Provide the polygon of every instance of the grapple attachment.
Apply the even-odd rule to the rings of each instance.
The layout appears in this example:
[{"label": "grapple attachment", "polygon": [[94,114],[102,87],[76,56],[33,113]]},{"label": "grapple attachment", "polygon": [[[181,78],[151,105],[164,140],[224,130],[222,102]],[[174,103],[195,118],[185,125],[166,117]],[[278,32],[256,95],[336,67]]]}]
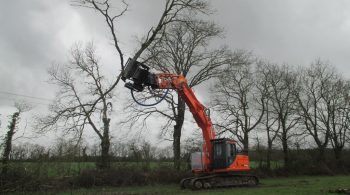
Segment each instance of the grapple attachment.
[{"label": "grapple attachment", "polygon": [[[123,72],[122,79],[125,83],[126,81],[125,87],[126,87],[132,90],[140,92],[143,91],[143,90],[145,86],[150,86],[153,88],[157,88],[157,82],[155,74],[149,72],[149,68],[148,66],[137,61],[129,58],[126,64],[125,68]],[[130,80],[127,83],[126,80]]]}]

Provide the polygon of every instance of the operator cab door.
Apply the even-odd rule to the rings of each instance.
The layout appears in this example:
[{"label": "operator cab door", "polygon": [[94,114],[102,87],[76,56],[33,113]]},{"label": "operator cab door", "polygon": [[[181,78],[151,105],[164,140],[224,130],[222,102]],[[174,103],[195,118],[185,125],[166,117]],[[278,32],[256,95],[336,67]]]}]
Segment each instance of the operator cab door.
[{"label": "operator cab door", "polygon": [[213,144],[213,169],[223,169],[229,167],[233,162],[235,158],[236,152],[236,148],[234,143],[231,143],[225,139],[215,139],[217,140],[212,140]]}]

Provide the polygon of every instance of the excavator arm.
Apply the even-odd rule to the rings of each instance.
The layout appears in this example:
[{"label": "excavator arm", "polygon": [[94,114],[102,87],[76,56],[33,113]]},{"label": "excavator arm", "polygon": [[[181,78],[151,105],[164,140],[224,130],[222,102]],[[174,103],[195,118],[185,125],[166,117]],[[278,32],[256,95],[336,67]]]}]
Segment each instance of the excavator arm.
[{"label": "excavator arm", "polygon": [[145,65],[136,61],[129,59],[126,65],[126,68],[123,74],[122,80],[131,80],[124,85],[128,88],[135,91],[143,91],[146,86],[150,86],[154,89],[172,89],[176,90],[178,94],[185,102],[199,127],[201,128],[204,142],[203,147],[204,154],[203,159],[204,171],[208,171],[211,169],[212,153],[213,148],[211,140],[215,139],[215,132],[213,128],[213,125],[209,116],[209,112],[200,102],[196,97],[192,89],[188,85],[187,81],[185,77],[181,75],[172,74],[168,73],[154,74],[149,72],[149,68]]}]

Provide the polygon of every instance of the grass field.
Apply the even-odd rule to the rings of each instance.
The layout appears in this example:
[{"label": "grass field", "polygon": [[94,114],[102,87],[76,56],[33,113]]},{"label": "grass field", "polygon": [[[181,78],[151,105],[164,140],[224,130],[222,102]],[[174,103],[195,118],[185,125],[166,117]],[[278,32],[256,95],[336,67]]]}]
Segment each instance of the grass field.
[{"label": "grass field", "polygon": [[333,194],[328,192],[330,190],[340,188],[350,188],[350,176],[323,176],[311,177],[306,177],[277,178],[269,179],[261,179],[261,183],[258,187],[248,188],[244,187],[223,189],[217,189],[198,191],[184,190],[180,190],[178,185],[164,185],[142,186],[111,188],[99,188],[83,189],[61,192],[59,194],[107,194],[124,194],[122,195],[131,194],[135,195],[142,194],[197,194],[201,195],[208,194],[229,195],[229,194],[252,195],[269,194],[267,195],[276,194],[291,194],[296,195],[322,194]]}]

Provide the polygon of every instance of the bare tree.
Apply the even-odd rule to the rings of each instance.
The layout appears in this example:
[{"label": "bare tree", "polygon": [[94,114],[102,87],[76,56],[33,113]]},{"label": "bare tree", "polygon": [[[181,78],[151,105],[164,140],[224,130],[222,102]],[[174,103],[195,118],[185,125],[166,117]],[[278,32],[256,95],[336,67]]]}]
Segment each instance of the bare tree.
[{"label": "bare tree", "polygon": [[112,146],[111,151],[112,155],[117,158],[123,158],[127,157],[127,151],[128,153],[127,147],[129,146],[125,143],[119,142],[112,142]]},{"label": "bare tree", "polygon": [[265,105],[264,101],[266,95],[264,91],[265,89],[258,86],[258,80],[255,79],[255,74],[254,70],[258,61],[249,56],[248,56],[240,62],[241,66],[236,66],[233,64],[222,71],[217,83],[212,91],[214,98],[214,105],[217,112],[221,119],[217,122],[216,126],[220,129],[220,134],[228,132],[231,133],[242,143],[244,152],[248,153],[249,147],[249,133],[261,122],[265,109]]},{"label": "bare tree", "polygon": [[10,119],[10,121],[4,143],[4,149],[2,157],[2,166],[3,164],[2,170],[2,174],[6,174],[8,170],[8,163],[10,158],[10,154],[12,149],[12,145],[13,137],[16,132],[16,129],[20,119],[20,115],[24,112],[31,110],[32,108],[30,105],[24,102],[16,102],[15,104],[16,112],[14,112]]},{"label": "bare tree", "polygon": [[257,68],[257,75],[259,84],[265,93],[266,97],[264,102],[265,106],[265,111],[264,116],[261,122],[263,127],[263,131],[265,131],[267,139],[267,144],[266,163],[266,167],[267,169],[271,169],[271,160],[272,150],[273,144],[279,134],[280,126],[280,121],[277,116],[273,111],[271,103],[271,97],[270,97],[273,93],[271,82],[269,81],[271,74],[271,67],[272,65],[267,62],[260,62]]},{"label": "bare tree", "polygon": [[31,144],[27,146],[29,149],[29,159],[34,160],[38,160],[36,161],[43,160],[44,157],[46,157],[47,152],[44,146],[42,146],[38,144]]},{"label": "bare tree", "polygon": [[289,145],[288,143],[291,138],[298,135],[298,132],[293,132],[293,130],[299,122],[299,117],[297,114],[298,110],[296,97],[294,99],[294,94],[296,90],[296,74],[291,68],[286,65],[283,66],[273,65],[268,66],[269,70],[269,78],[268,80],[271,87],[271,91],[269,96],[269,100],[272,114],[277,117],[280,128],[279,132],[278,137],[281,141],[284,158],[284,164],[286,169],[290,168],[289,149]]},{"label": "bare tree", "polygon": [[[218,74],[218,68],[225,64],[235,60],[241,56],[239,52],[232,54],[227,48],[223,47],[216,49],[209,49],[208,47],[212,39],[222,35],[222,30],[213,23],[199,20],[193,20],[187,17],[186,22],[181,21],[168,26],[161,40],[147,48],[145,55],[143,56],[144,62],[153,68],[161,72],[170,73],[174,73],[185,76],[188,80],[190,88],[196,86]],[[174,157],[174,168],[180,169],[180,146],[181,132],[184,122],[186,106],[184,101],[177,95],[170,94],[166,99],[168,107],[164,109],[155,107],[141,108],[132,103],[130,107],[130,114],[129,121],[133,122],[140,119],[145,120],[150,116],[159,116],[167,119],[162,129],[166,132],[172,124],[173,126],[172,136]]]},{"label": "bare tree", "polygon": [[61,137],[57,139],[55,145],[54,144],[51,148],[50,146],[51,156],[57,159],[58,160],[73,160],[77,159],[81,160],[79,158],[81,155],[83,148],[82,143],[80,142],[76,143],[74,139],[72,140],[68,139],[65,137]]},{"label": "bare tree", "polygon": [[349,83],[342,78],[329,63],[317,59],[310,67],[302,70],[304,74],[300,78],[300,90],[297,96],[301,109],[301,115],[304,120],[305,127],[308,131],[309,135],[313,138],[319,151],[318,160],[324,163],[325,159],[325,150],[329,143],[332,145],[337,163],[341,166],[341,154],[346,142],[346,134],[349,128],[349,119],[348,115],[349,111]]},{"label": "bare tree", "polygon": [[[92,107],[99,102],[102,98],[106,96],[116,87],[119,82],[121,77],[124,70],[124,66],[125,62],[124,57],[124,52],[121,46],[119,37],[118,32],[120,29],[118,22],[123,15],[125,15],[129,8],[129,4],[124,0],[119,1],[119,4],[113,3],[109,0],[71,0],[72,6],[82,7],[94,10],[102,16],[107,25],[107,27],[110,32],[114,45],[116,52],[119,57],[121,71],[111,86],[104,92],[103,96],[98,97],[93,103]],[[204,0],[166,0],[162,13],[158,22],[156,26],[150,28],[146,36],[140,43],[139,49],[136,50],[133,60],[137,60],[146,49],[153,43],[158,40],[163,36],[165,28],[170,24],[174,22],[178,22],[183,20],[183,15],[193,14],[200,13],[205,13],[209,12],[208,3]],[[116,7],[120,7],[120,10],[116,9]]]},{"label": "bare tree", "polygon": [[26,144],[20,144],[18,145],[13,145],[12,148],[10,155],[10,159],[19,160],[26,160],[27,158],[28,151],[27,146]]},{"label": "bare tree", "polygon": [[330,118],[330,134],[331,142],[337,163],[339,166],[343,166],[342,159],[342,152],[345,146],[348,132],[350,127],[350,120],[349,116],[350,110],[350,83],[339,76],[338,79],[334,80],[331,86],[331,90],[330,90],[332,94],[330,98],[330,105],[328,106],[329,110]]},{"label": "bare tree", "polygon": [[61,65],[52,66],[49,70],[49,74],[51,78],[50,82],[60,88],[56,96],[55,102],[50,107],[50,114],[42,118],[38,119],[38,123],[40,130],[55,129],[60,129],[67,133],[74,133],[78,140],[81,138],[83,131],[87,125],[94,131],[100,140],[101,152],[101,157],[100,168],[109,168],[110,127],[110,112],[112,108],[111,99],[113,95],[112,90],[114,84],[109,84],[108,80],[102,75],[100,70],[101,66],[95,52],[94,45],[91,43],[84,48],[78,44],[71,49],[71,58],[66,65]]},{"label": "bare tree", "polygon": [[331,84],[335,76],[334,71],[330,69],[329,65],[318,60],[316,62],[306,69],[302,69],[299,79],[299,89],[296,93],[296,97],[300,108],[300,115],[303,120],[304,125],[308,133],[314,140],[317,146],[319,152],[318,159],[320,162],[324,162],[325,160],[324,152],[329,143],[330,139],[330,124],[331,120],[330,116],[331,102]]},{"label": "bare tree", "polygon": [[[163,35],[163,30],[164,32],[166,26],[174,22],[182,21],[183,20],[182,16],[192,12],[192,14],[199,13],[208,13],[208,3],[204,0],[166,0],[164,6],[163,11],[157,24],[155,27],[151,27],[148,32],[144,39],[140,42],[140,47],[135,54],[133,58],[135,60],[140,57],[143,52],[156,40],[160,39]],[[128,3],[124,0],[120,0],[118,5],[114,5],[110,0],[71,0],[73,6],[78,6],[92,9],[98,12],[104,19],[107,25],[112,37],[114,44],[114,46],[120,59],[120,65],[122,72],[124,69],[124,56],[123,51],[120,45],[120,42],[117,31],[121,29],[117,23],[120,18],[127,12],[129,7]],[[121,10],[118,12],[115,6],[121,7]],[[122,75],[119,75],[119,80]]]}]

